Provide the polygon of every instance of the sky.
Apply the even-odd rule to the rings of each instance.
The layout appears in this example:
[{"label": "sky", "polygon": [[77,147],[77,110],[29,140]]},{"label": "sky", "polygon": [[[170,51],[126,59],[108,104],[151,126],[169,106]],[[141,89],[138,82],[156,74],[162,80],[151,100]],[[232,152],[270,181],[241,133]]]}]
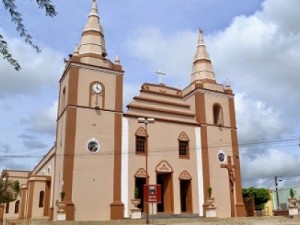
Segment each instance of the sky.
[{"label": "sky", "polygon": [[[160,67],[167,75],[162,79],[165,84],[179,88],[183,88],[189,85],[193,59],[196,50],[199,27],[204,30],[206,46],[212,61],[217,82],[223,84],[229,81],[234,92],[240,149],[240,158],[243,182],[243,187],[255,186],[274,189],[274,177],[279,176],[279,187],[300,185],[300,112],[300,60],[300,0],[188,0],[184,1],[164,0],[143,1],[139,0],[98,0],[99,13],[104,32],[108,57],[113,61],[118,53],[125,71],[124,102],[125,106],[134,95],[138,95],[142,82],[159,82],[155,72]],[[59,81],[64,67],[63,59],[73,52],[82,32],[91,8],[92,0],[53,0],[58,14],[53,18],[46,17],[45,12],[39,9],[34,1],[15,0],[27,29],[42,52],[38,53],[18,36],[8,14],[0,2],[0,32],[8,42],[9,50],[22,66],[22,70],[17,72],[5,61],[0,58],[0,168],[30,170],[48,152],[55,142],[55,135]]]}]

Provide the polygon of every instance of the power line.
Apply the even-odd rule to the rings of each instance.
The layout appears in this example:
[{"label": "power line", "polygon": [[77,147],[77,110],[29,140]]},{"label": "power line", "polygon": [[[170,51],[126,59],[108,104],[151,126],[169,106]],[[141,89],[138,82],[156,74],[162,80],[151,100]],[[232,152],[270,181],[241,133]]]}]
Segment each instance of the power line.
[{"label": "power line", "polygon": [[[298,136],[291,136],[284,139],[268,139],[245,141],[235,145],[236,144],[229,143],[219,144],[207,146],[202,146],[203,148],[207,148],[209,152],[216,152],[222,149],[226,151],[226,148],[230,149],[233,147],[239,147],[241,151],[246,151],[241,148],[252,147],[258,147],[255,149],[251,149],[251,152],[256,151],[261,151],[261,148],[266,144],[277,144],[271,147],[282,147],[280,148],[286,147],[299,146],[294,142],[299,140]],[[19,151],[18,154],[6,154],[3,152],[0,156],[7,159],[12,158],[40,158],[45,156],[45,154],[35,154],[36,152],[49,147],[51,145],[37,145],[28,150]],[[152,149],[154,148],[150,148],[149,154],[152,156],[159,156],[177,154],[178,152],[178,147],[172,147],[163,147]],[[84,153],[76,154],[77,157],[90,156],[94,157],[97,154],[92,154],[88,152]],[[104,156],[111,156],[116,154],[113,152],[102,152],[97,155]],[[126,154],[131,155],[135,155],[135,149],[129,149],[128,153],[121,153],[122,155]],[[189,148],[192,152],[197,150],[196,146],[192,146]],[[70,155],[64,154],[63,156],[67,157],[75,155]],[[57,154],[58,157],[63,155]],[[151,138],[149,142],[151,144]],[[248,151],[250,150],[245,150]],[[161,153],[159,154],[156,153]]]}]

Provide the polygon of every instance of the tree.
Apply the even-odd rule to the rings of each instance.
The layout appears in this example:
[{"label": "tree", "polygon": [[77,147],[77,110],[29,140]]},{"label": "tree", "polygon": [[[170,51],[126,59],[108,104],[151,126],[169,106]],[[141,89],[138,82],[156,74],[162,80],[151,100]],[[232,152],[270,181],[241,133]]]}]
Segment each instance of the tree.
[{"label": "tree", "polygon": [[268,190],[263,188],[259,188],[249,187],[251,188],[244,189],[242,190],[243,196],[244,197],[253,197],[254,199],[255,208],[256,210],[260,210],[264,208],[265,203],[266,203],[270,200],[270,196]]},{"label": "tree", "polygon": [[[36,46],[33,42],[32,37],[27,31],[24,24],[23,25],[23,21],[21,13],[17,11],[17,7],[15,3],[15,0],[2,0],[4,6],[7,11],[9,12],[11,20],[15,25],[17,31],[27,44],[28,44],[34,48],[37,52],[41,51],[38,46]],[[17,71],[21,69],[21,67],[17,60],[13,58],[8,49],[8,44],[4,39],[4,38],[0,33],[0,53],[3,55],[3,59],[7,60],[14,68]],[[45,9],[46,15],[52,17],[56,15],[57,14],[54,6],[51,1],[52,0],[36,0],[36,2],[41,9]]]},{"label": "tree", "polygon": [[18,181],[10,180],[6,179],[0,181],[0,204],[10,202],[16,200],[18,194],[20,189],[20,186]]}]

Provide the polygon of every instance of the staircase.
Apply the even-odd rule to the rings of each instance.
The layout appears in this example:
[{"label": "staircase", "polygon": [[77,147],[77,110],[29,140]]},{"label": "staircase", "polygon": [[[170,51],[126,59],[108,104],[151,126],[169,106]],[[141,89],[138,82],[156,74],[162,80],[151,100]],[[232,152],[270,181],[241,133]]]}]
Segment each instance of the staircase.
[{"label": "staircase", "polygon": [[[188,214],[189,218],[183,218],[182,215],[178,216],[171,215],[167,219],[165,215],[164,218],[156,218],[149,217],[149,224],[158,225],[300,225],[300,217],[283,217],[279,216],[275,217],[257,217],[235,218],[205,218],[193,217],[193,215],[189,215]],[[18,221],[14,221],[13,225],[146,225],[146,219],[137,220],[125,219],[124,220],[102,221],[75,222],[73,221],[55,222],[44,220]]]}]

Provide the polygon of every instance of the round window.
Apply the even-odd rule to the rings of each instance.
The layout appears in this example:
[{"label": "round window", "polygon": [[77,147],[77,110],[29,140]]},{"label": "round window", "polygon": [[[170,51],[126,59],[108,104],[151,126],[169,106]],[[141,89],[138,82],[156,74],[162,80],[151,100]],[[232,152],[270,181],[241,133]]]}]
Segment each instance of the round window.
[{"label": "round window", "polygon": [[220,163],[224,163],[226,160],[226,156],[224,152],[219,152],[218,155],[218,159]]},{"label": "round window", "polygon": [[97,140],[93,138],[94,139],[89,140],[88,145],[87,143],[87,147],[88,151],[93,152],[97,152],[100,148],[100,146]]}]

